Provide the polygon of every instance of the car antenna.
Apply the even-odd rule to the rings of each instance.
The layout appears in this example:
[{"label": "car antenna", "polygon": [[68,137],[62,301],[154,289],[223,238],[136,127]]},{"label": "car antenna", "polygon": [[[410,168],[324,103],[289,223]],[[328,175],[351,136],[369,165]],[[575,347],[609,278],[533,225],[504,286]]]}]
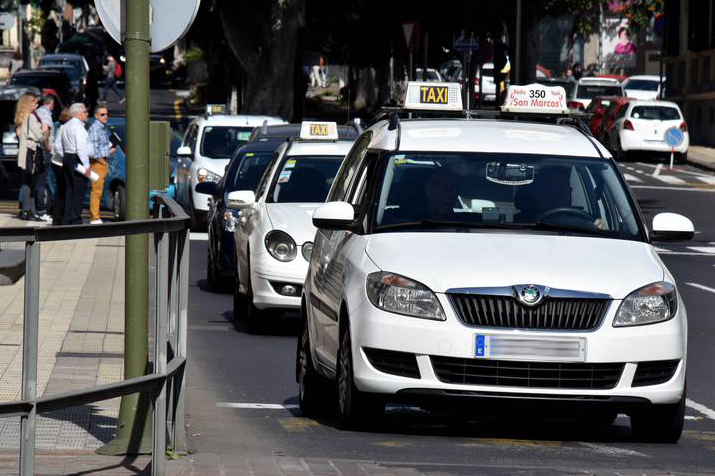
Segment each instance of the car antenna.
[{"label": "car antenna", "polygon": [[397,129],[397,128],[399,124],[399,117],[397,111],[393,111],[390,115],[389,125],[388,126],[388,130],[391,131]]}]

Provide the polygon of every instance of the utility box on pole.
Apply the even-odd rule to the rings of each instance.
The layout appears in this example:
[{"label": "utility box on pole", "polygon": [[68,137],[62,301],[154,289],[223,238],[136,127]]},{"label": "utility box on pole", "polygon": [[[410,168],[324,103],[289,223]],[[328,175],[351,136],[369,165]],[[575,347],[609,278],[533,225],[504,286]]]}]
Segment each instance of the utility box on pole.
[{"label": "utility box on pole", "polygon": [[169,149],[170,139],[170,127],[168,122],[164,121],[150,121],[150,165],[149,188],[152,190],[163,190],[169,185],[170,163]]}]

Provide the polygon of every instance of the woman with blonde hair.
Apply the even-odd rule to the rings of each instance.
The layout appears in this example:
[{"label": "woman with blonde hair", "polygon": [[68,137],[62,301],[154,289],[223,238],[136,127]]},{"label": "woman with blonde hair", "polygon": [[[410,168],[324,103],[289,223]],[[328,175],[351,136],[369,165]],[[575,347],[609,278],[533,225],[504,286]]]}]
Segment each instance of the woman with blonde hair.
[{"label": "woman with blonde hair", "polygon": [[35,111],[38,105],[38,99],[35,95],[26,93],[20,96],[16,106],[15,117],[16,132],[19,140],[18,156],[17,161],[19,167],[22,171],[22,183],[20,191],[21,207],[20,218],[26,220],[43,221],[35,212],[34,199],[38,176],[45,166],[42,149],[48,150],[49,128],[43,124],[41,119]]}]

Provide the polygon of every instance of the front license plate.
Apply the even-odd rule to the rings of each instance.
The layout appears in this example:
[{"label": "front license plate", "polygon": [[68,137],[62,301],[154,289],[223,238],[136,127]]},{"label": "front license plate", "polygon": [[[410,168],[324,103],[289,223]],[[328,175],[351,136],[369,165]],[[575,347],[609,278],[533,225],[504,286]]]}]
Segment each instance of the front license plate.
[{"label": "front license plate", "polygon": [[582,338],[552,338],[516,337],[500,335],[494,335],[476,334],[474,340],[474,358],[512,360],[543,361],[583,362],[586,358],[586,340]]}]

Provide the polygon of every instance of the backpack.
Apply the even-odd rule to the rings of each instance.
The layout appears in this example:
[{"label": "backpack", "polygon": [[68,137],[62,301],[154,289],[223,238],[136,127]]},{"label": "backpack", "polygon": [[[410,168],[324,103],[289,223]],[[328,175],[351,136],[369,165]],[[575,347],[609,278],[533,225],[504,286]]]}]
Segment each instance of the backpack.
[{"label": "backpack", "polygon": [[114,71],[113,73],[115,78],[120,78],[122,74],[122,66],[119,64],[120,63],[115,61],[114,67]]}]

